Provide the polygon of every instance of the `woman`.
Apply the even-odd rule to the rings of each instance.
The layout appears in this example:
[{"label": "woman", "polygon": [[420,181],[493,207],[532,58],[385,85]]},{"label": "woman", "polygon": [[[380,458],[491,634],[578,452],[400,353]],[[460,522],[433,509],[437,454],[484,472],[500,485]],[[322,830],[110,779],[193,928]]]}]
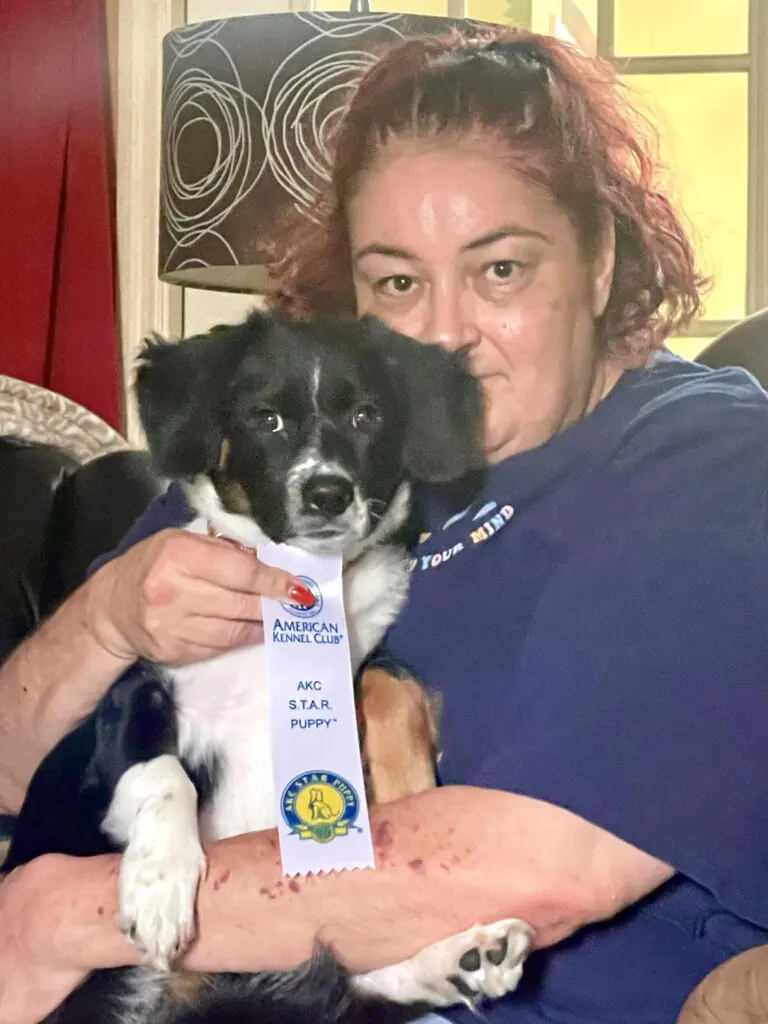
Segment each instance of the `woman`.
[{"label": "woman", "polygon": [[[612,71],[551,39],[511,32],[488,42],[413,39],[388,52],[362,81],[338,134],[333,176],[319,222],[290,229],[276,265],[281,307],[301,314],[347,309],[373,314],[418,340],[466,349],[487,396],[488,481],[477,505],[447,522],[438,492],[420,495],[431,529],[414,553],[412,599],[387,642],[388,654],[444,693],[442,789],[375,809],[381,870],[302,881],[300,891],[269,901],[280,875],[274,837],[267,833],[216,844],[200,899],[201,938],[189,962],[210,969],[281,968],[300,962],[320,929],[356,971],[395,961],[478,920],[523,916],[536,930],[536,946],[519,991],[487,1009],[490,1021],[673,1022],[696,982],[731,955],[765,940],[768,927],[763,823],[767,799],[760,764],[766,707],[768,568],[765,535],[767,395],[739,371],[709,372],[659,352],[664,340],[698,310],[697,279],[686,234],[657,183],[657,165]],[[30,678],[34,689],[23,704],[33,736],[15,787],[20,793],[36,760],[78,710],[90,705],[124,664],[142,653],[185,660],[255,637],[256,593],[279,594],[291,584],[216,543],[164,531],[189,515],[177,493],[172,492],[139,523],[120,556],[106,565],[10,666],[8,692]],[[23,919],[5,956],[7,988],[17,985],[16,1020],[29,1020],[57,1001],[89,968],[129,962],[132,955],[114,929],[116,857],[85,862],[46,857],[0,887],[6,920]],[[43,650],[63,644],[66,696],[42,674]],[[28,893],[37,884],[47,892],[48,912],[30,910]],[[43,979],[44,997],[24,1003],[22,988]]]}]

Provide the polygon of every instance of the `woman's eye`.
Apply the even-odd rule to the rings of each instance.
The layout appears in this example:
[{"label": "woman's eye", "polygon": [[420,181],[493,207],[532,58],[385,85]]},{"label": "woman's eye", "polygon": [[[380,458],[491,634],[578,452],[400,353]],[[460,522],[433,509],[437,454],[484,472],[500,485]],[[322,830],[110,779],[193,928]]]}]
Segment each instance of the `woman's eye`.
[{"label": "woman's eye", "polygon": [[352,414],[352,425],[354,429],[366,433],[370,433],[376,430],[381,424],[381,415],[378,409],[374,406],[370,404],[363,404],[354,410]]},{"label": "woman's eye", "polygon": [[408,294],[412,289],[415,283],[412,276],[401,274],[396,274],[380,279],[376,285],[376,290],[385,294],[392,296],[400,296]]},{"label": "woman's eye", "polygon": [[485,268],[487,277],[493,281],[505,281],[511,278],[523,268],[520,262],[512,260],[499,260],[492,263]]},{"label": "woman's eye", "polygon": [[280,414],[273,410],[269,409],[255,409],[249,413],[248,418],[250,425],[262,432],[269,433],[275,433],[284,429],[284,421]]}]

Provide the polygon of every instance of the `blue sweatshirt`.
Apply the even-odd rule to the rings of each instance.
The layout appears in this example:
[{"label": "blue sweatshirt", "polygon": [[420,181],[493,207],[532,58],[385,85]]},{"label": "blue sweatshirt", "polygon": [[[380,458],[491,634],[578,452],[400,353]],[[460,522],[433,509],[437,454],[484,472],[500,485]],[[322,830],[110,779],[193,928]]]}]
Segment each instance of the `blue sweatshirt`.
[{"label": "blue sweatshirt", "polygon": [[[491,467],[483,494],[464,514],[449,516],[432,492],[419,494],[431,530],[413,553],[412,587],[407,607],[386,640],[387,653],[443,695],[441,782],[507,790],[562,806],[675,867],[675,878],[636,906],[530,958],[519,991],[483,1009],[489,1024],[672,1024],[690,991],[715,966],[748,947],[768,942],[768,546],[766,534],[768,471],[768,395],[742,370],[711,370],[662,354],[651,368],[628,372],[591,414],[543,446]],[[191,518],[181,491],[174,486],[140,518],[121,550],[147,535]],[[459,1009],[446,1015],[457,1023],[477,1020]]]}]

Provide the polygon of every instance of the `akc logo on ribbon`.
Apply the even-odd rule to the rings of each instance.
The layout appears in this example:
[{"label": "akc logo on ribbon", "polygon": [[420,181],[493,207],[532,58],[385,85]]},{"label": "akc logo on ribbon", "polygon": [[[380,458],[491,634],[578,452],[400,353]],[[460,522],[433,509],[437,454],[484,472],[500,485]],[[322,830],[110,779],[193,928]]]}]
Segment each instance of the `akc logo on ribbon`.
[{"label": "akc logo on ribbon", "polygon": [[305,585],[315,598],[315,603],[310,607],[299,604],[281,601],[279,602],[283,609],[298,618],[312,618],[319,614],[323,607],[323,601],[322,594],[318,585],[314,580],[304,575],[297,575],[296,579]]},{"label": "akc logo on ribbon", "polygon": [[359,800],[355,789],[345,779],[330,772],[308,772],[294,778],[283,791],[280,804],[283,817],[293,833],[303,840],[311,839],[319,843],[329,843],[336,838],[346,836],[350,829],[361,831],[354,824],[359,812]]}]

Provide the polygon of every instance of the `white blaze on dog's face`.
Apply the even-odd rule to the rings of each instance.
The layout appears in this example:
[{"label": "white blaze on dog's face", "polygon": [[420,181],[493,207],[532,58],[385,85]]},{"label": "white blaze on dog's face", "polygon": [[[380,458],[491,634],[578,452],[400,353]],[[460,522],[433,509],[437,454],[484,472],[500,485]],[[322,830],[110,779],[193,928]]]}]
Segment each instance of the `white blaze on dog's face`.
[{"label": "white blaze on dog's face", "polygon": [[184,482],[198,513],[253,523],[272,541],[293,543],[317,552],[349,552],[372,538],[382,540],[399,528],[408,514],[409,481],[444,482],[459,479],[481,466],[482,398],[461,356],[402,337],[375,321],[338,318],[301,322],[255,313],[243,323],[171,345],[156,341],[146,346],[136,378],[142,422],[159,472]]}]

